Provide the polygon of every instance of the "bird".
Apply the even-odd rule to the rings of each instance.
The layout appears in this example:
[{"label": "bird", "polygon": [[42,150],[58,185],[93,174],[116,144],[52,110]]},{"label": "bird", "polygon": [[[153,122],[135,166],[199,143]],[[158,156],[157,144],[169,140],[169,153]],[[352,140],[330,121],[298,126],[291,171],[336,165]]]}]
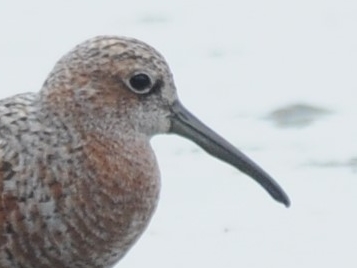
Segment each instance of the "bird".
[{"label": "bird", "polygon": [[156,158],[150,143],[151,138],[158,134],[177,134],[193,141],[209,154],[235,167],[255,180],[277,201],[289,207],[290,201],[287,195],[275,180],[249,158],[187,110],[179,100],[172,73],[165,59],[156,49],[142,41],[128,37],[104,35],[91,38],[77,45],[57,62],[38,92],[22,93],[0,100],[0,268],[109,268],[119,262],[137,241],[150,222],[158,203],[160,188],[160,173]]}]

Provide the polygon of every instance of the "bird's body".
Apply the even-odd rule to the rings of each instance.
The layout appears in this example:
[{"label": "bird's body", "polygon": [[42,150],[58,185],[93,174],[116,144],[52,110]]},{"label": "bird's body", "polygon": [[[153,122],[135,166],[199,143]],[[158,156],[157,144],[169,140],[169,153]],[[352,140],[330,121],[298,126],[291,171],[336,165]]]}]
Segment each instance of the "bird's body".
[{"label": "bird's body", "polygon": [[158,168],[148,140],[123,137],[116,139],[109,139],[99,133],[90,133],[83,135],[73,128],[41,111],[41,104],[37,94],[23,94],[0,102],[1,195],[0,216],[1,237],[0,244],[0,267],[109,267],[122,257],[146,227],[157,203],[160,185]]},{"label": "bird's body", "polygon": [[[150,145],[150,139],[153,135],[172,131],[191,137],[186,128],[172,122],[189,119],[191,115],[177,120],[172,117],[181,114],[173,110],[178,102],[170,70],[161,55],[149,46],[135,39],[114,37],[97,37],[79,45],[60,60],[50,74],[39,93],[27,93],[14,96],[0,101],[0,267],[5,268],[109,268],[121,259],[144,231],[157,205],[160,187],[160,176],[155,156]],[[271,192],[277,187],[274,183],[265,187]],[[212,154],[212,148],[197,142]],[[284,196],[276,198],[288,202]],[[223,156],[224,160],[229,162],[231,158]],[[250,166],[245,172],[249,174]]]}]

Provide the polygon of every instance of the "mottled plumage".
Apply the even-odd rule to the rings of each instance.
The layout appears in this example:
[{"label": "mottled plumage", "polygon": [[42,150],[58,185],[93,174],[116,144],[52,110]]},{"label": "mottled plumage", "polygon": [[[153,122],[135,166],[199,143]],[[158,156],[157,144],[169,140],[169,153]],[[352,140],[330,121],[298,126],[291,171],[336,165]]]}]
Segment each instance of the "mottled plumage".
[{"label": "mottled plumage", "polygon": [[[15,268],[112,267],[128,251],[145,229],[157,205],[160,186],[160,176],[155,157],[149,142],[152,136],[159,133],[173,132],[195,139],[187,133],[185,118],[177,120],[179,113],[174,110],[178,107],[176,91],[170,70],[162,56],[151,47],[136,39],[108,36],[101,36],[84,42],[65,55],[55,66],[39,93],[27,93],[14,96],[0,101],[0,268]],[[260,183],[278,200],[288,205],[288,199],[272,179],[261,170],[251,172],[256,166],[248,161],[248,169],[239,164],[233,164],[258,180],[267,180]],[[195,141],[209,152],[215,154],[214,150],[203,141]],[[232,164],[229,157],[217,156]],[[181,122],[184,127],[174,122]]]}]

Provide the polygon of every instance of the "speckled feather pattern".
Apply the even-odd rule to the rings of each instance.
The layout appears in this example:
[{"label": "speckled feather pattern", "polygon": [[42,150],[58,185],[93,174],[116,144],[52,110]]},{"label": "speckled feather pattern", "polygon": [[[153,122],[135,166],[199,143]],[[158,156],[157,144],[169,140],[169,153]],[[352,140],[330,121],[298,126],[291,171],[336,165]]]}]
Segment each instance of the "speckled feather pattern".
[{"label": "speckled feather pattern", "polygon": [[[167,132],[170,126],[167,107],[176,99],[176,92],[171,73],[162,56],[151,47],[135,39],[103,36],[91,39],[79,45],[58,61],[39,93],[27,93],[0,100],[0,268],[18,268],[111,267],[125,255],[145,229],[156,207],[160,188],[160,176],[155,157],[149,142],[153,134]],[[128,89],[128,80],[132,74],[145,71],[158,86],[158,90],[149,96],[139,96]]]}]

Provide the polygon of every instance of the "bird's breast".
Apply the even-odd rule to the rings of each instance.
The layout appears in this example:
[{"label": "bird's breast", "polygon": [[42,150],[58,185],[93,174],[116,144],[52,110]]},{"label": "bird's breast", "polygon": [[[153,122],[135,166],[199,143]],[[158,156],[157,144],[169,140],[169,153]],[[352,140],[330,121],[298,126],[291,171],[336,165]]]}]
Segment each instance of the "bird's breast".
[{"label": "bird's breast", "polygon": [[78,177],[75,182],[77,194],[73,195],[73,201],[76,205],[73,215],[76,219],[76,225],[81,227],[73,230],[73,237],[78,237],[78,246],[86,249],[91,257],[96,258],[95,262],[115,262],[123,256],[145,229],[156,207],[158,199],[160,186],[160,177],[156,159],[148,140],[117,141],[105,140],[100,136],[93,134],[88,136],[86,144],[83,148],[83,158],[82,167],[85,174],[82,178]]}]

